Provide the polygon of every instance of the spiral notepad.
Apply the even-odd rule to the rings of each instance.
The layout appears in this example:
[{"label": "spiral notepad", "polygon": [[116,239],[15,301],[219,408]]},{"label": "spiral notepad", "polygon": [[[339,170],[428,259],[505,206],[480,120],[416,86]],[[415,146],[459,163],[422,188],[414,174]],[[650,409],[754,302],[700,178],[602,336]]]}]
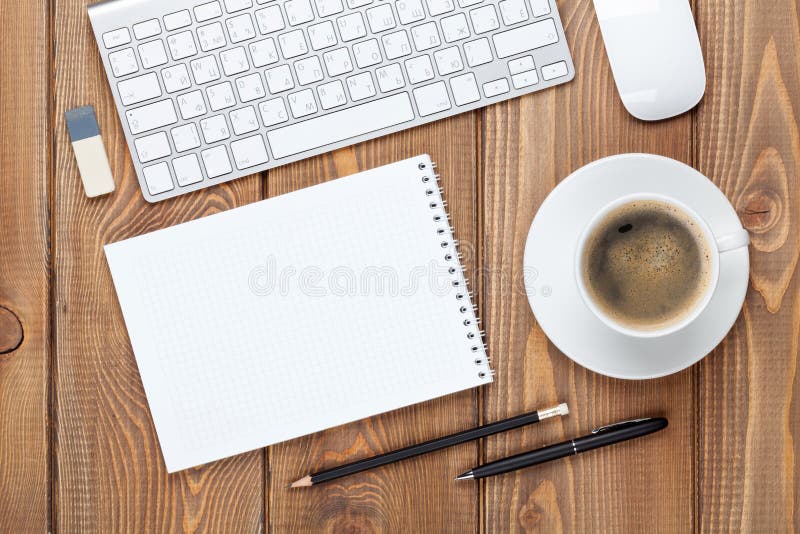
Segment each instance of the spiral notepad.
[{"label": "spiral notepad", "polygon": [[168,470],[172,472],[490,382],[492,374],[433,163],[428,156],[421,156],[106,246],[107,257]]}]

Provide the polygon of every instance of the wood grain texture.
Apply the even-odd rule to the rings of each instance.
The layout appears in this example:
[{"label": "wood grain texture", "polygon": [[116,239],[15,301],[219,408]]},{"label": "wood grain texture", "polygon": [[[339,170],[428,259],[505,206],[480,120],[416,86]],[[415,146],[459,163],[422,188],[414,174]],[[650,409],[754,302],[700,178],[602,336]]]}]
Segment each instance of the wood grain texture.
[{"label": "wood grain texture", "polygon": [[[478,530],[478,485],[454,484],[453,477],[477,462],[477,443],[471,443],[334,481],[305,490],[286,489],[286,484],[308,473],[475,426],[478,419],[474,392],[464,392],[396,411],[271,447],[269,455],[270,472],[269,489],[270,529],[276,532],[468,532]],[[330,179],[428,152],[442,171],[442,184],[455,231],[466,251],[476,242],[475,115],[467,114],[313,159],[269,172],[269,192],[271,196]]]},{"label": "wood grain texture", "polygon": [[560,401],[569,402],[570,417],[486,439],[486,460],[493,460],[558,440],[587,433],[593,427],[638,416],[661,415],[670,419],[670,428],[644,441],[628,443],[487,480],[485,484],[486,532],[646,532],[678,532],[691,530],[693,505],[692,429],[693,373],[691,369],[665,379],[637,382],[609,379],[580,368],[552,346],[534,320],[522,284],[523,253],[530,224],[542,201],[559,181],[578,168],[601,157],[624,152],[652,152],[691,163],[692,116],[655,124],[644,124],[626,114],[616,92],[591,2],[566,0],[559,4],[576,67],[577,78],[568,85],[487,108],[483,124],[482,182],[484,194],[483,262],[486,273],[484,307],[490,352],[495,360],[498,380],[486,390],[485,419],[494,420]]},{"label": "wood grain texture", "polygon": [[[259,176],[255,176],[157,205],[149,205],[141,195],[101,63],[83,0],[56,0],[55,5],[55,160],[55,268],[57,369],[56,374],[56,419],[55,526],[60,532],[257,532],[263,529],[263,453],[258,451],[172,475],[167,474],[102,248],[105,244],[260,199],[262,190]],[[62,118],[64,111],[91,102],[96,110],[118,188],[112,195],[88,200],[83,191]]]},{"label": "wood grain texture", "polygon": [[[48,131],[49,59],[47,1],[6,0],[0,3],[0,305],[6,308],[0,320],[0,375],[0,532],[45,532],[49,527],[48,432],[47,428],[50,348],[50,288],[48,275],[50,262],[48,206],[48,170],[50,146]],[[4,23],[19,18],[14,25]],[[14,16],[25,11],[26,17]]]},{"label": "wood grain texture", "polygon": [[698,16],[707,33],[701,34],[708,65],[709,81],[704,105],[699,111],[697,123],[697,167],[716,182],[732,201],[745,225],[752,232],[750,288],[743,313],[732,332],[710,358],[699,365],[698,412],[698,527],[703,531],[800,532],[800,379],[797,372],[800,323],[800,285],[797,265],[800,252],[800,135],[797,124],[800,117],[800,36],[797,1],[785,0],[770,3],[769,10],[759,9],[760,4],[743,1],[700,3]]},{"label": "wood grain texture", "polygon": [[[637,122],[624,112],[612,80],[592,6],[588,0],[558,0],[578,75],[571,84],[282,168],[154,206],[142,200],[86,13],[86,0],[4,0],[0,5],[0,305],[14,312],[24,330],[22,345],[0,357],[0,532],[587,532],[800,532],[800,338],[800,128],[800,8],[796,0],[777,0],[768,5],[750,0],[693,2],[709,75],[706,98],[694,112],[656,125]],[[439,162],[445,191],[488,333],[489,349],[497,375],[493,385],[400,410],[173,475],[167,476],[102,249],[104,244],[425,152]],[[716,182],[731,200],[753,237],[751,285],[742,315],[724,342],[699,365],[666,379],[636,383],[607,379],[578,367],[552,346],[534,320],[521,286],[522,253],[533,214],[558,181],[594,158],[629,151],[655,152],[692,164]],[[358,475],[308,490],[290,491],[284,485],[305,473],[557,402],[568,401],[572,412],[568,417]],[[473,484],[452,482],[452,476],[478,463],[582,433],[592,426],[645,413],[669,417],[670,429],[647,439]],[[84,195],[62,119],[64,110],[89,103],[96,107],[118,188],[112,196],[89,200]],[[15,338],[14,323],[0,316],[0,342]]]}]

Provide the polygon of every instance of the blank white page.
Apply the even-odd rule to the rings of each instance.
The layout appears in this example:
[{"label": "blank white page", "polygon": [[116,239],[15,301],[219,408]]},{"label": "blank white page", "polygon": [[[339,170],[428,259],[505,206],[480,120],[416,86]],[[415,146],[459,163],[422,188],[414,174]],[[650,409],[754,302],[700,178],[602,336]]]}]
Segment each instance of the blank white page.
[{"label": "blank white page", "polygon": [[106,254],[167,467],[173,472],[489,382],[493,380],[429,156],[421,156],[106,246]]}]

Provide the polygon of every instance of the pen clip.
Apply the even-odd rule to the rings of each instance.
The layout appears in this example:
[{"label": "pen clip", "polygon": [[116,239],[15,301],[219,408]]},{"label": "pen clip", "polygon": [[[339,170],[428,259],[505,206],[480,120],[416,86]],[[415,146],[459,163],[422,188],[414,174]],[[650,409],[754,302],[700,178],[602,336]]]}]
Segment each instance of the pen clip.
[{"label": "pen clip", "polygon": [[648,417],[646,418],[641,418],[623,421],[603,426],[596,428],[591,431],[592,434],[597,434],[614,429],[618,429],[652,419]]}]

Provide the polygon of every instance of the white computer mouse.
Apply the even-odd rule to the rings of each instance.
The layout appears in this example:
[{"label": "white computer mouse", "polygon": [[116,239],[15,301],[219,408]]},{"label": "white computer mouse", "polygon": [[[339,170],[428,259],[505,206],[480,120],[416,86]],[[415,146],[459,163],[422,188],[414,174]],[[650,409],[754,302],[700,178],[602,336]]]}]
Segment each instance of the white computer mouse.
[{"label": "white computer mouse", "polygon": [[646,121],[666,119],[688,111],[700,101],[705,91],[706,77],[702,52],[689,0],[593,0],[608,56],[619,93],[626,108],[633,116]]}]

